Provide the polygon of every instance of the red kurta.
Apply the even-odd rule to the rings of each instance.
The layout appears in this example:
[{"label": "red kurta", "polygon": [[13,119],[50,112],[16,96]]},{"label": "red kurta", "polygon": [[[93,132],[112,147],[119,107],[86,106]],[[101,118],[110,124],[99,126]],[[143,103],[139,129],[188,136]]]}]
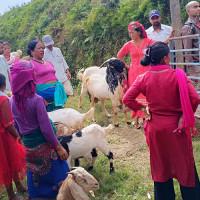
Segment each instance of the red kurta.
[{"label": "red kurta", "polygon": [[[132,41],[127,42],[118,53],[118,55],[116,56],[123,57],[129,53],[131,57],[131,63],[128,72],[128,86],[131,87],[138,75],[140,75],[144,73],[148,70],[150,66],[145,66],[145,67],[140,64],[140,59],[144,57],[144,55],[146,48],[147,45],[150,45],[154,43],[154,41],[148,38],[144,38],[144,41],[139,45],[134,45]],[[144,105],[146,105],[147,104],[146,99],[144,96],[145,95],[140,94],[137,98],[138,101]],[[140,111],[136,111],[138,112],[136,113],[133,113],[132,117],[134,117],[135,114],[137,114],[139,117],[144,118],[144,114]]]},{"label": "red kurta", "polygon": [[26,175],[25,149],[24,146],[20,145],[11,134],[6,130],[6,126],[7,127],[14,123],[13,122],[12,114],[11,113],[8,101],[10,100],[5,96],[0,96],[0,189],[2,185],[6,185],[7,189],[9,187],[12,182],[13,181],[18,182],[22,180]]},{"label": "red kurta", "polygon": [[[145,130],[146,140],[149,147],[152,179],[157,182],[164,182],[172,178],[176,178],[181,185],[188,187],[195,187],[194,164],[192,142],[191,135],[189,138],[184,132],[179,135],[172,132],[178,127],[179,118],[182,114],[179,91],[175,70],[171,69],[164,72],[160,72],[156,73],[149,71],[137,78],[135,82],[125,95],[123,101],[129,108],[135,111],[141,108],[141,104],[135,100],[139,93],[145,95],[150,109],[152,113],[152,119],[146,123],[144,128]],[[197,93],[187,77],[186,77],[190,100],[194,113],[198,106],[199,98]]]}]

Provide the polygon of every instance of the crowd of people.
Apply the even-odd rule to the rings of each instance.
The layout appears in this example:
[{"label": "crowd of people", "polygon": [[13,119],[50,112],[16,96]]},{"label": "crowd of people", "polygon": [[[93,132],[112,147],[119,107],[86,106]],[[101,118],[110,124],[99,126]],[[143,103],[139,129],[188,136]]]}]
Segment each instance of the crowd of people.
[{"label": "crowd of people", "polygon": [[[0,182],[0,186],[5,185],[9,200],[17,200],[21,199],[13,191],[12,180],[14,182],[18,191],[23,192],[28,190],[21,182],[26,175],[29,195],[30,199],[56,199],[59,188],[70,170],[66,161],[68,154],[56,138],[56,129],[46,113],[56,109],[64,108],[68,97],[74,93],[70,82],[71,76],[69,69],[60,49],[53,46],[54,42],[50,35],[44,35],[41,42],[37,36],[27,46],[27,56],[21,60],[11,54],[11,44],[0,41],[0,89]],[[169,67],[170,59],[170,53],[168,45],[169,39],[173,35],[172,27],[162,24],[160,11],[154,9],[149,14],[149,21],[153,25],[146,30],[140,22],[131,22],[128,26],[129,35],[131,39],[118,52],[117,57],[125,63],[125,67],[128,72],[127,83],[128,88],[123,99],[124,104],[133,111],[134,123],[135,128],[140,128],[139,118],[142,118],[146,139],[150,152],[151,175],[154,182],[154,192],[155,200],[175,200],[175,195],[173,183],[173,177],[178,180],[183,200],[200,200],[200,184],[194,160],[191,131],[196,136],[195,120],[194,115],[199,103],[199,97],[194,87],[196,83],[191,83],[184,71],[178,69],[174,70]],[[200,33],[200,6],[197,1],[187,3],[186,8],[189,18],[181,30],[182,36]],[[186,56],[185,62],[187,62],[186,73],[191,76],[199,76],[200,66],[194,66],[189,64],[199,62],[199,56]],[[194,39],[183,39],[184,48],[190,49],[198,47],[198,41]],[[128,53],[131,57],[130,65],[125,62],[124,57]],[[8,98],[4,91],[12,91],[12,97]],[[194,53],[188,50],[185,55]]]}]

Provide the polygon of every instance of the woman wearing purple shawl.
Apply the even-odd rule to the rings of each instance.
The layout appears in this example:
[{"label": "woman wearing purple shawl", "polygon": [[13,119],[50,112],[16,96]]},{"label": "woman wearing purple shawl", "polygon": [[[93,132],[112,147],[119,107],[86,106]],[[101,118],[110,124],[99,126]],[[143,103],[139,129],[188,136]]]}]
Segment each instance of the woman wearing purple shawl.
[{"label": "woman wearing purple shawl", "polygon": [[[123,103],[128,107],[134,111],[140,110],[144,112],[147,120],[144,127],[146,139],[150,152],[151,175],[154,182],[154,188],[155,200],[175,200],[175,195],[173,183],[173,178],[177,179],[179,183],[183,200],[200,200],[200,185],[198,176],[195,167],[192,144],[191,129],[194,135],[196,135],[194,126],[195,122],[194,113],[199,105],[199,98],[196,91],[183,71],[179,69],[174,70],[169,67],[170,58],[170,54],[168,46],[165,43],[157,42],[148,47],[144,58],[140,61],[142,65],[147,66],[151,63],[151,66],[145,74],[138,76],[132,87],[128,90],[123,99]],[[143,105],[135,100],[141,92],[146,98],[151,113],[148,113]]]},{"label": "woman wearing purple shawl", "polygon": [[22,137],[26,152],[27,172],[27,178],[29,195],[31,199],[56,199],[57,194],[62,182],[67,176],[69,168],[66,160],[68,156],[67,152],[63,148],[58,141],[54,132],[47,114],[44,99],[36,94],[36,80],[34,67],[29,61],[20,61],[10,69],[12,96],[10,100],[10,105],[14,120],[15,120],[15,124]]}]

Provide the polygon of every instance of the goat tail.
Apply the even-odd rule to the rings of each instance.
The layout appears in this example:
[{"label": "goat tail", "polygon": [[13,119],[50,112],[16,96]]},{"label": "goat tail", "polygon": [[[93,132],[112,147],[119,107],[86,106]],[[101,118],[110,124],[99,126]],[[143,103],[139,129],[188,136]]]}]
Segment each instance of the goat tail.
[{"label": "goat tail", "polygon": [[83,75],[83,71],[84,73],[85,69],[83,69],[79,70],[79,72],[77,74],[77,78],[81,81],[82,81]]},{"label": "goat tail", "polygon": [[115,127],[111,124],[110,124],[106,127],[104,127],[105,132],[107,133],[113,129]]},{"label": "goat tail", "polygon": [[83,120],[83,122],[87,120],[93,116],[94,114],[95,107],[93,106],[92,106],[89,111],[85,113]]}]

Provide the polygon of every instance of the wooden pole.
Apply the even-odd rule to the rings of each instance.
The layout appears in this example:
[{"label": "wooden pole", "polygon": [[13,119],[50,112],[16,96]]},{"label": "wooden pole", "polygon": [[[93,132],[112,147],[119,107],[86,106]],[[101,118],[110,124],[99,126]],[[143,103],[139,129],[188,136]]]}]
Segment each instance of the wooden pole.
[{"label": "wooden pole", "polygon": [[[181,21],[181,16],[180,1],[178,0],[170,0],[170,10],[171,14],[172,26],[174,30],[174,36],[177,37],[181,35],[182,22]],[[181,49],[183,48],[182,41],[183,40],[175,40],[175,49]],[[183,57],[178,57],[180,58],[176,58],[176,62],[181,63],[183,63],[184,62]],[[176,55],[180,55],[183,53],[179,52],[176,52]],[[184,69],[184,66],[176,66],[182,69]]]}]

